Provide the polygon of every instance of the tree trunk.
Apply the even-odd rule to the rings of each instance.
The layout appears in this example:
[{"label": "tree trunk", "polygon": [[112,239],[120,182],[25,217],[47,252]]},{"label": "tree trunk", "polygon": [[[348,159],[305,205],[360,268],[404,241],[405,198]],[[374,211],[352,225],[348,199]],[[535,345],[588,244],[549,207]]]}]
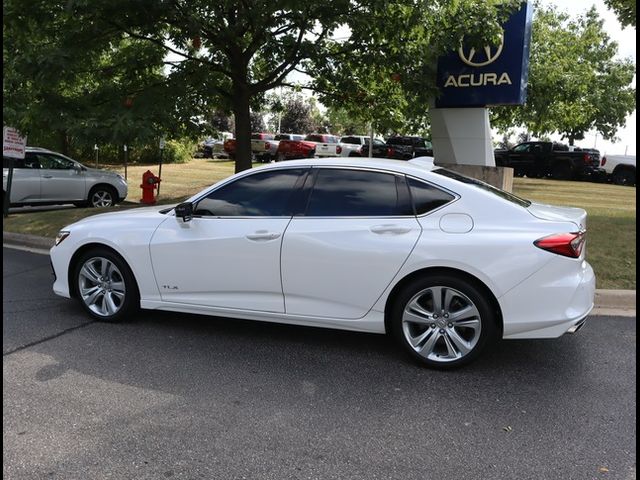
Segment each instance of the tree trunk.
[{"label": "tree trunk", "polygon": [[250,116],[249,93],[245,85],[237,85],[235,81],[233,90],[234,94],[232,99],[235,122],[236,151],[235,168],[236,173],[252,168],[251,149],[251,129]]},{"label": "tree trunk", "polygon": [[568,138],[569,142],[569,146],[574,146],[574,143],[575,141],[574,137],[570,136]]},{"label": "tree trunk", "polygon": [[59,130],[60,137],[61,141],[61,153],[66,156],[70,156],[70,139],[66,132],[63,130]]}]

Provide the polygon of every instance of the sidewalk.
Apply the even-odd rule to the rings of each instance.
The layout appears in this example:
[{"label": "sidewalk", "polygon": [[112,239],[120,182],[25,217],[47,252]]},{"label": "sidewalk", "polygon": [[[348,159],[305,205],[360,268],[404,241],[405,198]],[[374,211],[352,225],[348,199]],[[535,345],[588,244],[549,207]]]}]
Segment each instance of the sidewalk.
[{"label": "sidewalk", "polygon": [[[592,311],[591,315],[614,316],[625,316],[636,317],[636,290],[596,290],[594,311]],[[9,247],[30,250],[41,253],[48,254],[48,250],[54,245],[54,239],[32,235],[3,232],[3,245]]]}]

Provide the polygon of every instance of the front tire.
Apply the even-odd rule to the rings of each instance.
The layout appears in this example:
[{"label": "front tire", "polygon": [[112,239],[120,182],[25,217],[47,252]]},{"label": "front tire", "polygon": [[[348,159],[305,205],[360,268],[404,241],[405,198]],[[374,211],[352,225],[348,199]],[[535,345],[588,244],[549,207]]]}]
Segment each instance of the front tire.
[{"label": "front tire", "polygon": [[636,184],[636,171],[626,168],[622,168],[624,169],[619,169],[615,170],[612,176],[612,182],[617,185],[631,186]]},{"label": "front tire", "polygon": [[139,307],[139,295],[137,285],[129,267],[121,257],[108,249],[96,248],[84,253],[78,260],[73,277],[75,284],[77,296],[86,312],[95,319],[106,322],[119,322],[136,311]]},{"label": "front tire", "polygon": [[464,279],[453,275],[439,274],[415,280],[402,290],[393,304],[391,314],[391,328],[394,335],[405,350],[416,360],[427,367],[439,369],[449,369],[459,367],[473,361],[481,352],[488,343],[496,338],[496,317],[488,300],[478,288]]},{"label": "front tire", "polygon": [[98,186],[91,189],[88,199],[89,206],[96,208],[100,208],[114,206],[117,202],[117,196],[116,191],[112,187],[104,186]]}]

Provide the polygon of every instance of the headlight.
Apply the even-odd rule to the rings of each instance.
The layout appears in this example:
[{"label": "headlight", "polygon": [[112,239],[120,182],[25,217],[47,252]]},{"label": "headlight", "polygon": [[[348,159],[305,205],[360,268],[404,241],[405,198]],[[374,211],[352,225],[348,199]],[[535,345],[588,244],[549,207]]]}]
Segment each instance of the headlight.
[{"label": "headlight", "polygon": [[57,246],[70,235],[70,231],[61,230],[58,233],[55,240],[55,246]]}]

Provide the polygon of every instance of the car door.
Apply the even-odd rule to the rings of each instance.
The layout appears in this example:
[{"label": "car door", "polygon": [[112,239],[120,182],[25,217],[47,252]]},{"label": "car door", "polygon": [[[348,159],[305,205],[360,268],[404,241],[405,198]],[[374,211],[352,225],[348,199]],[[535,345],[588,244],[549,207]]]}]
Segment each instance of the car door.
[{"label": "car door", "polygon": [[362,318],[371,308],[399,270],[413,248],[421,232],[421,228],[413,213],[404,176],[372,170],[330,167],[314,168],[314,183],[305,213],[294,216],[285,233],[282,249],[282,280],[287,314],[351,319]]},{"label": "car door", "polygon": [[509,154],[509,165],[519,172],[526,173],[531,165],[533,164],[532,145],[529,143],[525,143],[516,146]]},{"label": "car door", "polygon": [[41,189],[41,201],[46,202],[63,201],[65,202],[86,200],[87,196],[86,187],[86,176],[77,163],[61,156],[48,153],[39,153],[37,154],[40,165]]},{"label": "car door", "polygon": [[219,187],[194,203],[194,215],[192,221],[184,222],[177,218],[170,218],[159,226],[149,244],[154,272],[162,301],[210,307],[284,313],[280,268],[280,254],[283,235],[291,218],[295,195],[304,179],[307,168],[281,168],[249,174]]},{"label": "car door", "polygon": [[36,202],[40,200],[40,176],[39,163],[34,153],[26,152],[24,159],[10,159],[3,156],[3,188],[6,192],[7,186],[10,162],[13,161],[13,174],[11,184],[10,203],[25,203]]}]

